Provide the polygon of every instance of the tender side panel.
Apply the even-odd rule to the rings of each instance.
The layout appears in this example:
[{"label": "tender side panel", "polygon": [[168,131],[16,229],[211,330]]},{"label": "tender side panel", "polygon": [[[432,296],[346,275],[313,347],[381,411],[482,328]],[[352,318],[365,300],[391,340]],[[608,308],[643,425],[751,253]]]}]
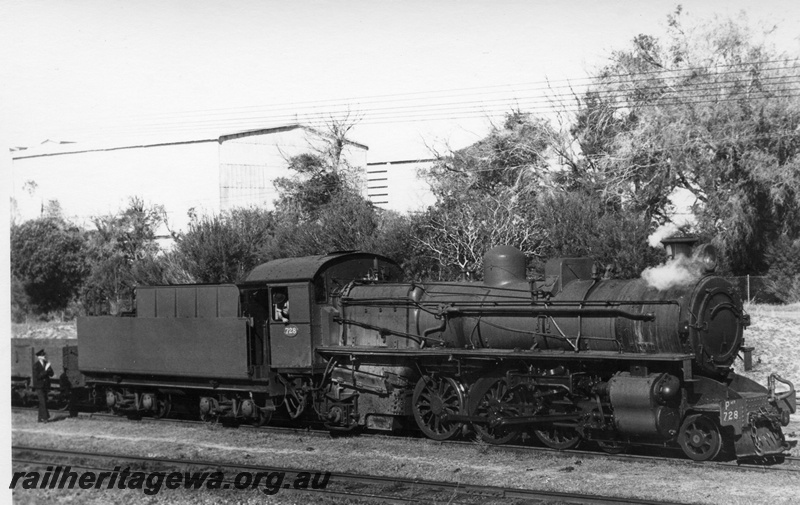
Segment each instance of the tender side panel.
[{"label": "tender side panel", "polygon": [[232,317],[206,318],[134,318],[105,316],[78,319],[79,363],[82,373],[96,372],[120,374],[146,374],[189,377],[248,379],[247,334],[247,319]]},{"label": "tender side panel", "polygon": [[238,317],[239,313],[239,290],[236,285],[223,284],[225,285],[193,285],[171,286],[141,286],[136,289],[137,317],[142,318],[196,318]]}]

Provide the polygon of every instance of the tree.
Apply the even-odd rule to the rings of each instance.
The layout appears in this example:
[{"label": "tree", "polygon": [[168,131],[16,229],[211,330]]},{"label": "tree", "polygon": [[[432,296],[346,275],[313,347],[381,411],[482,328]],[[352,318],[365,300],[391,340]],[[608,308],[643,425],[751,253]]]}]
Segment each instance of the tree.
[{"label": "tree", "polygon": [[157,242],[157,230],[166,222],[164,209],[157,205],[147,205],[140,198],[131,198],[128,208],[118,213],[94,218],[95,229],[88,233],[88,257],[91,268],[91,273],[83,290],[82,297],[87,307],[94,307],[93,312],[108,312],[115,314],[121,310],[131,309],[130,304],[135,286],[139,284],[162,283],[169,282],[170,278],[185,279],[185,275],[178,273],[167,273],[165,263],[160,266],[163,277],[157,278],[153,276],[154,270],[151,265],[158,262],[162,251]]},{"label": "tree", "polygon": [[543,236],[537,222],[511,189],[493,195],[476,192],[463,193],[460,199],[453,197],[447,202],[432,207],[417,220],[418,234],[413,235],[419,251],[436,262],[435,276],[443,280],[451,280],[465,275],[470,278],[483,278],[483,255],[491,248],[498,245],[513,245],[525,253],[529,258],[540,255]]},{"label": "tree", "polygon": [[466,274],[476,278],[482,277],[483,257],[486,251],[495,245],[512,245],[519,248],[529,257],[538,256],[541,252],[543,234],[532,211],[535,207],[535,196],[541,189],[549,166],[548,151],[557,135],[546,121],[518,111],[511,111],[501,126],[493,126],[487,137],[467,148],[439,157],[427,175],[432,189],[437,198],[437,203],[415,220],[415,232],[413,239],[419,252],[434,262],[435,266],[427,268],[428,274],[441,279],[452,279]]},{"label": "tree", "polygon": [[[604,266],[614,265],[618,278],[637,278],[645,268],[662,262],[665,258],[664,250],[648,246],[648,237],[652,231],[651,222],[643,213],[621,211],[591,192],[575,190],[559,190],[544,195],[540,198],[535,212],[545,233],[542,255],[547,258],[558,257],[583,256],[595,259]],[[541,273],[544,265],[540,264],[535,266]]]},{"label": "tree", "polygon": [[396,246],[406,243],[410,228],[410,221],[394,213],[377,208],[363,196],[356,172],[343,155],[348,142],[347,135],[355,124],[346,120],[329,122],[323,137],[324,142],[309,152],[290,158],[289,167],[295,174],[291,177],[279,179],[275,184],[280,194],[276,204],[275,234],[264,254],[264,258],[276,258],[323,254],[339,250],[363,250],[385,254],[403,264],[410,265],[408,247]]},{"label": "tree", "polygon": [[355,125],[348,116],[339,120],[331,119],[326,126],[325,131],[320,135],[321,143],[315,146],[310,146],[310,151],[287,159],[289,171],[295,172],[293,176],[276,179],[274,183],[279,192],[276,208],[281,211],[298,211],[300,216],[310,219],[316,218],[319,209],[333,201],[344,193],[359,194],[355,171],[345,156],[346,146],[350,143],[347,136]]},{"label": "tree", "polygon": [[787,235],[781,235],[774,243],[769,246],[768,255],[770,266],[767,276],[767,289],[780,300],[786,303],[793,303],[800,302],[800,239],[791,240]]},{"label": "tree", "polygon": [[437,156],[437,160],[427,175],[432,191],[442,203],[455,194],[465,191],[472,191],[494,195],[509,189],[519,192],[530,188],[539,181],[550,167],[548,150],[558,141],[558,135],[547,121],[515,109],[508,113],[502,125],[492,125],[489,134],[482,140],[466,148]]},{"label": "tree", "polygon": [[628,50],[614,52],[611,63],[597,73],[598,84],[586,95],[573,132],[583,151],[584,159],[572,175],[573,180],[661,223],[668,219],[671,193],[681,187],[695,196],[699,231],[714,238],[732,273],[761,273],[767,269],[767,245],[783,233],[795,239],[800,232],[800,167],[798,125],[800,121],[800,98],[792,86],[798,76],[797,56],[789,56],[755,40],[753,33],[743,21],[719,20],[696,27],[685,26],[680,7],[669,19],[669,33],[664,41],[645,35],[637,36]]},{"label": "tree", "polygon": [[275,233],[275,219],[272,212],[253,208],[240,208],[224,212],[219,215],[192,219],[186,232],[177,237],[176,250],[187,272],[199,282],[216,283],[232,283],[242,281],[253,267],[272,258],[266,253]]},{"label": "tree", "polygon": [[82,230],[58,216],[51,215],[12,226],[10,238],[11,266],[12,277],[21,284],[25,297],[16,297],[16,303],[21,310],[25,307],[29,307],[37,314],[45,314],[49,312],[65,310],[83,285],[88,273],[88,267],[85,260],[86,249]]}]

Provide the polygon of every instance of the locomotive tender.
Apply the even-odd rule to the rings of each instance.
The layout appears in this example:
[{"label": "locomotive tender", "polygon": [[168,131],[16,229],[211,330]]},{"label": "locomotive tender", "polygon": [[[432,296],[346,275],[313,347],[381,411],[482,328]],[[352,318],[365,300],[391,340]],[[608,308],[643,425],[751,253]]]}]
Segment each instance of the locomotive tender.
[{"label": "locomotive tender", "polygon": [[[330,430],[419,428],[429,438],[444,440],[473,430],[488,443],[505,444],[527,433],[552,448],[567,449],[586,439],[613,453],[633,444],[680,448],[694,460],[715,459],[724,448],[740,459],[781,455],[787,447],[782,431],[796,407],[794,386],[773,373],[766,388],[732,371],[731,366],[743,344],[743,331],[749,322],[738,294],[727,281],[713,274],[717,261],[710,245],[699,249],[703,275],[688,284],[659,291],[642,280],[607,279],[589,258],[550,259],[542,281],[527,281],[525,255],[512,247],[500,246],[486,253],[484,282],[400,282],[401,270],[392,260],[375,254],[352,252],[271,261],[255,268],[243,284],[138,287],[135,316],[79,318],[80,367],[88,385],[105,398],[105,405],[115,410],[165,416],[178,406],[196,411],[203,419],[236,418],[258,424],[268,422],[275,411],[293,420],[321,419]],[[674,256],[687,255],[692,243],[677,239],[665,241]]]}]

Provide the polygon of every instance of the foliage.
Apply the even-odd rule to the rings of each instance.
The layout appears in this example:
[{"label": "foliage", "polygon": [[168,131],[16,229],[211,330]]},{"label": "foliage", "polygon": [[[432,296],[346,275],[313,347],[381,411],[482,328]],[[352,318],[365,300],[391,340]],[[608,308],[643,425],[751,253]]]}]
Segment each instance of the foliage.
[{"label": "foliage", "polygon": [[353,190],[344,189],[335,195],[334,200],[318,207],[313,215],[291,208],[279,210],[274,239],[265,252],[265,258],[276,258],[326,254],[335,251],[360,250],[383,254],[407,266],[411,265],[410,252],[407,247],[410,231],[410,222],[408,218],[395,213],[377,208]]},{"label": "foliage", "polygon": [[11,320],[15,323],[21,323],[25,321],[27,316],[33,312],[33,308],[31,305],[30,299],[25,290],[24,284],[12,272],[11,279]]},{"label": "foliage", "polygon": [[545,120],[519,111],[511,111],[507,116],[502,126],[493,125],[487,137],[464,149],[438,156],[427,177],[433,192],[441,202],[456,199],[465,191],[473,191],[477,194],[497,195],[511,189],[517,192],[530,188],[537,183],[549,165],[547,158],[547,151],[559,136]]},{"label": "foliage", "polygon": [[[608,205],[594,194],[580,191],[558,191],[543,196],[539,201],[536,213],[541,227],[545,230],[543,253],[544,258],[585,256],[592,258],[604,265],[614,265],[617,278],[637,278],[645,268],[659,263],[666,258],[663,250],[650,247],[647,239],[652,230],[650,221],[641,213],[625,212]],[[534,265],[538,270],[543,271],[543,265]]]},{"label": "foliage", "polygon": [[[648,247],[647,238],[653,227],[652,218],[635,204],[607,191],[608,187],[599,184],[600,179],[579,173],[589,163],[597,164],[597,160],[583,161],[568,157],[570,141],[544,121],[518,112],[511,112],[502,128],[493,128],[489,136],[477,144],[439,160],[429,174],[438,202],[417,220],[415,238],[421,252],[439,265],[431,273],[438,278],[453,279],[468,271],[471,277],[480,278],[484,253],[492,246],[508,244],[521,249],[531,261],[531,267],[542,274],[545,259],[553,257],[587,256],[616,266],[617,276],[636,278],[645,267],[653,265],[663,258],[663,252]],[[553,165],[556,159],[565,162],[566,167]]]},{"label": "foliage", "polygon": [[280,194],[277,207],[283,209],[295,207],[301,212],[308,215],[315,215],[320,208],[332,202],[340,192],[344,191],[348,183],[343,173],[335,169],[333,164],[328,162],[318,155],[314,154],[302,154],[289,159],[288,168],[298,173],[293,177],[276,179],[275,185]]},{"label": "foliage", "polygon": [[345,151],[349,141],[347,135],[356,124],[347,118],[339,120],[332,119],[327,125],[324,132],[320,134],[321,143],[311,147],[311,151],[287,159],[288,168],[294,175],[276,179],[274,183],[279,192],[279,197],[275,207],[281,211],[297,212],[302,217],[314,219],[322,208],[335,201],[343,193],[358,194],[356,171],[345,156]]},{"label": "foliage", "polygon": [[419,233],[414,236],[420,253],[436,261],[435,275],[440,279],[449,280],[464,276],[478,279],[483,277],[483,255],[491,248],[498,245],[513,245],[530,257],[539,255],[542,241],[541,230],[520,198],[512,189],[508,188],[502,192],[496,190],[496,196],[475,191],[462,194],[460,199],[453,197],[429,209],[417,222]]},{"label": "foliage", "polygon": [[243,280],[252,268],[268,259],[264,254],[264,250],[268,248],[275,232],[275,218],[272,212],[254,208],[240,208],[224,212],[219,215],[192,219],[186,232],[178,236],[176,246],[177,261],[181,262],[190,276],[199,282],[210,283],[235,283]]},{"label": "foliage", "polygon": [[782,235],[769,247],[768,256],[770,266],[767,276],[767,289],[779,299],[786,303],[793,303],[800,302],[800,239],[791,240],[787,235]]},{"label": "foliage", "polygon": [[695,211],[702,232],[713,236],[733,273],[758,273],[767,270],[766,245],[783,232],[796,238],[800,232],[800,162],[797,126],[800,122],[800,99],[790,85],[797,76],[797,61],[757,41],[743,21],[724,20],[693,28],[684,26],[680,8],[669,19],[669,32],[665,41],[640,34],[628,50],[614,52],[611,64],[597,72],[598,83],[586,96],[572,132],[582,149],[583,158],[569,174],[572,183],[594,190],[606,201],[623,204],[660,222],[666,221],[670,210],[669,196],[677,187],[690,191],[696,199]]},{"label": "foliage", "polygon": [[143,265],[157,263],[161,250],[156,240],[157,229],[166,223],[163,207],[156,205],[147,206],[140,198],[132,198],[127,209],[115,214],[97,217],[94,220],[95,229],[87,233],[88,258],[91,268],[91,273],[82,292],[82,297],[85,305],[92,308],[92,312],[108,312],[115,314],[121,310],[129,310],[134,288],[137,284],[169,282],[171,276],[165,263],[160,267],[162,275],[154,276],[152,266],[147,268]]},{"label": "foliage", "polygon": [[411,224],[407,218],[377,208],[362,195],[355,169],[350,166],[343,153],[348,141],[346,137],[354,124],[346,121],[330,121],[323,142],[316,150],[290,158],[287,163],[294,176],[278,179],[275,184],[280,194],[276,204],[276,217],[274,238],[262,253],[264,259],[324,254],[335,251],[362,250],[384,254],[407,266],[411,264],[407,243]]},{"label": "foliage", "polygon": [[413,240],[416,246],[416,253],[426,257],[429,262],[421,264],[424,275],[443,280],[449,280],[464,276],[475,278],[482,278],[483,257],[487,250],[498,245],[514,245],[529,257],[541,255],[543,233],[534,213],[536,195],[541,189],[548,162],[548,151],[556,136],[547,121],[516,111],[511,111],[501,127],[494,126],[486,138],[467,148],[439,157],[426,176],[437,199],[437,203],[415,219]]},{"label": "foliage", "polygon": [[81,230],[60,217],[51,215],[12,226],[10,238],[11,266],[12,277],[21,284],[22,293],[16,283],[14,302],[19,311],[28,307],[36,314],[43,314],[52,311],[64,311],[78,292],[88,273],[87,265],[84,258],[85,252],[83,234]]}]

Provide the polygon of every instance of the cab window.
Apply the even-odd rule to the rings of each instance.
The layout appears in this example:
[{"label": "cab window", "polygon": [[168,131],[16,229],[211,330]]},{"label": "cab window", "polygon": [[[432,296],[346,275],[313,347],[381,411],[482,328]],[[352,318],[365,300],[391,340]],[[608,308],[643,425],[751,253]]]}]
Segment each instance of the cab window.
[{"label": "cab window", "polygon": [[288,289],[284,287],[272,288],[272,320],[278,322],[289,322],[290,318]]}]

